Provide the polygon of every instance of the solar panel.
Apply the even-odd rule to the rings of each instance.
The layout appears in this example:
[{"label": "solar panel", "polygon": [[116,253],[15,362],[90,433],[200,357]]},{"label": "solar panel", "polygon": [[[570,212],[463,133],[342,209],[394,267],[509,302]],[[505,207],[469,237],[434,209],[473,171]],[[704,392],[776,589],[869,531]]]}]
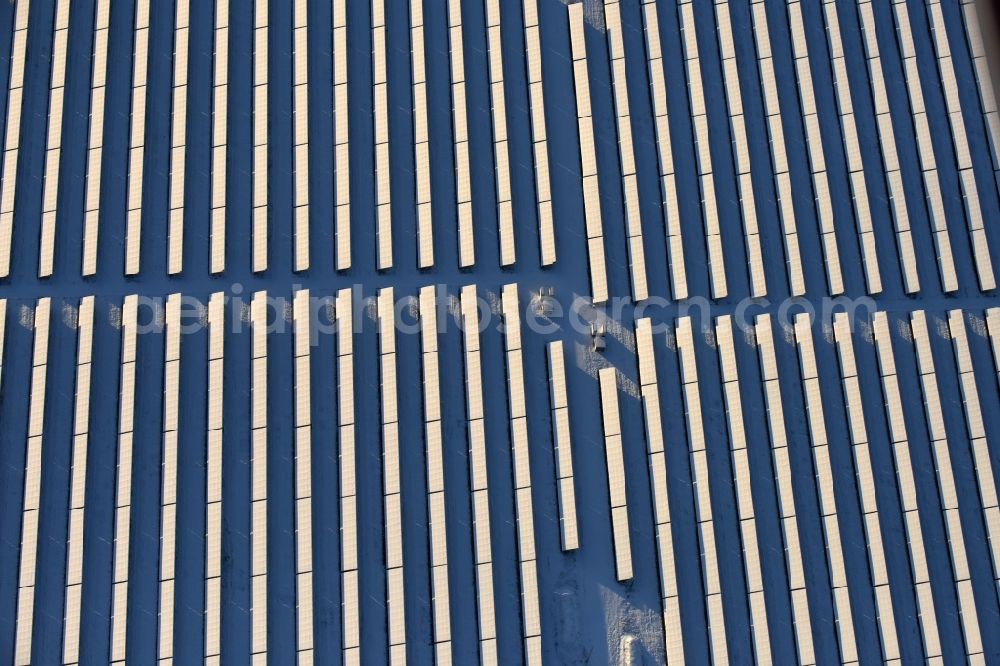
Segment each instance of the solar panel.
[{"label": "solar panel", "polygon": [[36,555],[39,545],[38,525],[43,457],[43,432],[46,395],[47,360],[49,341],[49,321],[51,314],[51,302],[48,296],[37,300],[33,315],[34,335],[29,400],[28,438],[25,446],[23,491],[21,507],[21,551],[18,563],[17,616],[15,627],[15,663],[29,663],[32,650],[32,619],[34,611],[34,590],[36,578]]},{"label": "solar panel", "polygon": [[622,506],[612,508],[612,529],[614,540],[614,548],[616,564],[616,579],[620,581],[631,580],[633,576],[631,553],[631,548],[627,507]]},{"label": "solar panel", "polygon": [[573,480],[573,467],[570,424],[568,406],[562,340],[555,340],[547,344],[553,440],[553,448],[561,522],[562,550],[570,550],[578,547],[575,494]]}]

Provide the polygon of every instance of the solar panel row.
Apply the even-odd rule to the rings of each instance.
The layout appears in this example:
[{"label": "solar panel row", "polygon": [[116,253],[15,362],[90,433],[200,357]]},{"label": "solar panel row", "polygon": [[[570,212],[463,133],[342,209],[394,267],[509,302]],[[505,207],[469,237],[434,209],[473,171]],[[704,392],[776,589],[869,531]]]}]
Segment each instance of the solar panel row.
[{"label": "solar panel row", "polygon": [[[900,54],[903,60],[903,67],[910,110],[914,127],[918,158],[922,172],[926,206],[937,253],[939,273],[942,289],[947,292],[956,291],[958,285],[938,171],[928,123],[922,86],[919,76],[915,47],[906,3],[893,3],[893,12]],[[876,94],[875,100],[877,112],[881,113],[888,109],[887,100],[882,102]],[[893,205],[897,205],[894,192]]]},{"label": "solar panel row", "polygon": [[336,299],[338,388],[339,440],[340,545],[342,612],[342,657],[345,664],[361,664],[358,536],[359,526],[357,499],[354,384],[353,343],[354,328],[353,297],[350,287],[338,291]]},{"label": "solar panel row", "polygon": [[956,488],[957,480],[954,474],[941,405],[934,360],[932,354],[925,313],[921,309],[910,314],[910,323],[916,354],[928,434],[931,440],[931,446],[952,570],[966,653],[971,662],[983,656],[979,611],[974,601],[965,542],[965,533],[960,518]]},{"label": "solar panel row", "polygon": [[391,183],[388,114],[387,45],[385,18],[385,0],[372,0],[371,8],[372,18],[372,68],[374,140],[375,217],[377,244],[377,258],[376,265],[379,270],[384,270],[392,267],[393,262],[391,198]]},{"label": "solar panel row", "polygon": [[744,572],[749,605],[754,653],[758,663],[768,663],[772,660],[761,560],[767,557],[766,547],[759,541],[753,495],[750,480],[750,467],[731,316],[726,315],[717,318],[715,329],[721,372],[723,399],[726,411],[734,485],[736,493],[736,509],[744,557]]},{"label": "solar panel row", "polygon": [[754,336],[758,351],[762,389],[767,415],[771,454],[771,470],[774,476],[777,499],[777,513],[780,523],[796,647],[799,661],[804,664],[815,664],[816,659],[812,633],[812,620],[809,606],[805,575],[806,568],[800,539],[790,460],[789,443],[784,414],[784,402],[781,390],[770,314],[756,316],[754,328]]},{"label": "solar panel row", "polygon": [[17,0],[14,9],[14,20],[10,56],[10,64],[7,100],[6,104],[7,114],[4,133],[3,150],[3,162],[0,173],[0,277],[8,277],[10,270],[10,265],[14,218],[14,204],[20,142],[21,114],[24,89],[27,38],[28,34],[29,0]]},{"label": "solar panel row", "polygon": [[134,411],[136,388],[136,360],[138,296],[130,295],[125,298],[121,310],[121,355],[117,449],[116,455],[117,459],[113,529],[114,536],[112,566],[113,575],[112,602],[110,622],[110,658],[112,663],[124,665],[126,657],[126,629],[128,604],[132,482]]},{"label": "solar panel row", "polygon": [[663,606],[663,621],[667,663],[682,663],[684,659],[684,646],[680,620],[681,609],[678,574],[676,569],[667,482],[666,458],[661,417],[659,387],[657,379],[652,325],[648,317],[636,320],[635,329],[641,399],[644,412],[650,487],[655,525],[661,598]]},{"label": "solar panel row", "polygon": [[884,170],[885,181],[889,195],[903,280],[904,291],[914,293],[921,289],[903,182],[885,81],[886,73],[880,54],[873,6],[870,0],[865,0],[858,5],[858,11],[863,43],[868,64],[867,74],[874,106]]},{"label": "solar panel row", "polygon": [[338,270],[345,270],[351,267],[351,233],[349,127],[348,121],[350,112],[349,107],[347,64],[347,0],[333,0],[333,97],[334,137],[334,180],[333,185],[335,210],[336,264]]},{"label": "solar panel row", "polygon": [[136,0],[133,37],[132,84],[127,190],[125,242],[125,275],[134,275],[139,273],[143,210],[144,161],[146,133],[149,26],[149,0]]},{"label": "solar panel row", "polygon": [[800,376],[811,445],[813,469],[827,561],[830,584],[837,627],[841,663],[854,663],[858,661],[858,654],[842,540],[842,535],[835,495],[835,481],[831,462],[829,442],[810,319],[806,312],[795,316],[794,330],[796,343],[798,347]]},{"label": "solar panel row", "polygon": [[512,266],[516,261],[511,183],[510,160],[508,144],[500,16],[500,0],[485,0],[487,43],[487,56],[490,84],[490,96],[492,116],[496,197],[496,208],[500,249],[500,266]]},{"label": "solar panel row", "polygon": [[882,529],[875,494],[875,483],[859,377],[857,371],[849,316],[842,311],[834,315],[834,336],[839,355],[845,411],[851,439],[854,473],[858,491],[857,495],[864,528],[868,554],[869,575],[874,589],[875,603],[878,615],[877,622],[880,633],[883,660],[887,662],[899,662],[900,653],[890,589],[885,550],[883,546]]},{"label": "solar panel row", "polygon": [[694,517],[696,522],[701,563],[702,582],[707,615],[706,622],[710,652],[713,661],[724,663],[728,658],[728,650],[722,593],[715,540],[716,536],[712,507],[712,490],[710,485],[707,452],[695,349],[694,331],[691,316],[677,318],[675,325],[676,342],[680,365],[680,378],[687,424],[687,437],[691,484],[694,495]]},{"label": "solar panel row", "polygon": [[830,56],[829,61],[832,71],[840,122],[840,127],[853,202],[853,209],[868,294],[875,294],[882,291],[881,272],[879,265],[869,202],[868,187],[866,182],[861,150],[840,30],[839,16],[835,0],[828,0],[823,6],[828,46]]},{"label": "solar panel row", "polygon": [[2,386],[3,368],[3,355],[6,326],[7,302],[6,298],[0,298],[0,386]]},{"label": "solar panel row", "polygon": [[269,68],[268,53],[268,0],[254,0],[253,21],[253,91],[252,114],[253,147],[252,190],[252,271],[259,272],[266,270],[268,265],[268,182],[269,165],[268,152],[269,139],[268,132],[269,121],[268,100],[268,72]]},{"label": "solar panel row", "polygon": [[173,78],[169,188],[168,249],[167,264],[167,273],[174,274],[181,272],[183,265],[183,253],[186,139],[188,82],[189,4],[190,0],[176,0],[175,13]]},{"label": "solar panel row", "polygon": [[268,438],[267,426],[268,376],[268,354],[267,291],[254,292],[250,307],[250,322],[252,334],[251,395],[250,508],[250,596],[251,661],[256,662],[266,660],[268,645],[267,617],[268,595],[268,462],[267,458]]},{"label": "solar panel row", "polygon": [[711,156],[707,110],[704,96],[703,79],[699,54],[693,3],[688,0],[680,0],[677,6],[681,43],[685,64],[689,106],[701,197],[701,208],[708,255],[708,264],[712,298],[725,298],[728,293],[728,284],[724,264],[722,238],[718,210],[718,201]]},{"label": "solar panel row", "polygon": [[296,0],[293,4],[293,34],[292,38],[293,52],[293,72],[292,79],[294,164],[293,168],[294,190],[294,249],[293,266],[296,271],[307,270],[310,264],[309,207],[309,116],[308,71],[308,18],[307,3],[303,0]]},{"label": "solar panel row", "polygon": [[[78,340],[72,450],[70,479],[69,514],[66,549],[66,568],[62,659],[64,664],[77,664],[80,660],[81,619],[85,506],[89,434],[91,377],[95,303],[93,295],[80,300],[77,318]],[[2,342],[2,324],[0,324],[0,342]],[[4,314],[0,306],[0,317]]]},{"label": "solar panel row", "polygon": [[990,143],[995,179],[1000,168],[1000,116],[992,83],[992,78],[989,62],[980,28],[976,2],[972,0],[962,0],[962,17],[977,84],[980,106]]},{"label": "solar panel row", "polygon": [[541,44],[537,0],[522,0],[522,7],[529,93],[528,98],[533,154],[541,265],[546,267],[556,262],[556,249],[549,167],[549,161],[542,76]]},{"label": "solar panel row", "polygon": [[617,385],[617,370],[612,367],[606,367],[599,371],[606,468],[608,481],[612,540],[613,544],[617,581],[625,581],[633,578],[632,557],[629,528],[629,518],[626,493],[621,426]]},{"label": "solar panel row", "polygon": [[677,300],[687,298],[688,292],[681,224],[675,175],[673,145],[671,140],[666,89],[666,79],[660,38],[659,19],[655,0],[643,0],[642,15],[654,126],[654,131],[657,154],[668,258],[673,298]]},{"label": "solar panel row", "polygon": [[942,654],[936,612],[933,600],[927,563],[927,557],[916,494],[915,477],[917,470],[910,453],[910,447],[903,412],[903,408],[889,324],[885,313],[875,313],[872,323],[875,344],[880,370],[882,393],[892,446],[893,460],[912,575],[914,594],[924,653],[928,660],[940,659]]},{"label": "solar panel row", "polygon": [[39,520],[41,492],[43,435],[51,308],[51,298],[45,297],[38,300],[33,314],[34,344],[30,385],[29,420],[26,445],[21,520],[21,547],[18,568],[18,579],[14,663],[18,666],[31,664],[36,572],[39,532]]},{"label": "solar panel row", "polygon": [[389,662],[393,664],[403,664],[406,660],[403,545],[400,458],[399,451],[400,441],[398,417],[398,396],[396,376],[396,352],[395,341],[396,329],[393,290],[390,286],[379,291],[377,306],[378,310],[381,395],[383,482],[383,498],[387,597],[386,602]]},{"label": "solar panel row", "polygon": [[466,411],[468,426],[471,511],[473,523],[473,543],[479,635],[480,664],[498,664],[496,621],[495,614],[492,542],[490,530],[489,496],[487,478],[487,463],[480,347],[480,325],[479,302],[475,285],[470,285],[462,288],[460,301],[465,359]]},{"label": "solar panel row", "polygon": [[412,75],[415,173],[416,191],[417,235],[417,250],[418,264],[419,268],[430,268],[434,263],[433,229],[430,152],[428,121],[428,108],[423,6],[421,0],[410,0],[411,71]]},{"label": "solar panel row", "polygon": [[991,550],[991,561],[994,580],[1000,583],[1000,508],[990,451],[987,443],[985,426],[965,326],[963,310],[954,309],[948,313],[948,321],[962,399],[969,445],[979,493],[979,501]]},{"label": "solar panel row", "polygon": [[614,107],[617,118],[618,154],[622,178],[625,229],[631,275],[632,295],[634,301],[646,300],[648,293],[645,253],[639,204],[638,185],[635,162],[626,70],[623,32],[619,0],[604,0],[606,31],[612,78]]},{"label": "solar panel row", "polygon": [[577,517],[577,506],[574,477],[568,394],[567,390],[563,344],[560,339],[547,343],[547,350],[553,445],[557,493],[560,516],[560,542],[562,551],[570,551],[579,548],[579,539]]},{"label": "solar panel row", "polygon": [[205,634],[203,654],[206,663],[217,665],[221,659],[221,600],[223,533],[222,527],[223,427],[225,301],[224,292],[214,292],[209,299],[207,317],[209,342],[208,346],[207,435],[205,469],[206,504],[205,553],[205,611],[204,622]]},{"label": "solar panel row", "polygon": [[435,662],[442,665],[451,664],[452,652],[448,563],[444,466],[439,357],[438,350],[437,303],[434,286],[427,286],[420,289],[419,306],[421,327],[422,367],[427,468],[429,548],[431,572],[431,597]]},{"label": "solar panel row", "polygon": [[181,294],[175,293],[168,296],[165,308],[165,331],[162,428],[160,508],[160,536],[158,660],[169,660],[173,659],[174,637],[174,598],[178,554],[176,549],[178,524],[177,507],[179,393],[180,383],[180,316]]},{"label": "solar panel row", "polygon": [[464,268],[475,264],[475,249],[473,239],[473,231],[468,124],[465,81],[464,47],[462,29],[462,13],[460,0],[448,0],[448,13],[453,130],[457,218],[458,223],[459,265]]},{"label": "solar panel row", "polygon": [[312,479],[312,429],[311,354],[312,344],[310,290],[300,289],[294,293],[293,302],[295,403],[294,416],[295,433],[294,440],[294,491],[296,638],[296,653],[299,660],[307,663],[312,661],[314,644],[313,631],[314,606],[313,601],[313,543],[312,506],[313,502]]},{"label": "solar panel row", "polygon": [[214,10],[213,49],[212,133],[211,180],[211,211],[209,273],[216,274],[225,270],[226,257],[227,154],[228,140],[227,120],[228,116],[229,16],[229,0],[215,0]]},{"label": "solar panel row", "polygon": [[517,283],[504,285],[501,303],[505,335],[509,417],[510,421],[517,535],[521,598],[522,632],[524,647],[524,659],[526,664],[540,664],[542,660],[539,595],[538,590],[538,569],[535,544],[535,525],[532,495],[529,443],[521,338],[520,310]]},{"label": "solar panel row", "polygon": [[772,168],[775,181],[775,193],[778,205],[778,213],[782,228],[789,292],[793,296],[800,296],[805,293],[805,287],[797,227],[792,199],[792,185],[785,145],[785,137],[775,75],[765,3],[761,0],[752,0],[751,15],[761,91],[764,102],[764,111],[766,118]]},{"label": "solar panel row", "polygon": [[969,237],[981,291],[987,291],[997,287],[979,200],[978,188],[972,162],[969,144],[950,47],[939,0],[925,0],[924,4],[927,11],[932,34],[932,42],[937,59],[938,71],[943,91],[951,132],[952,143],[959,173],[960,187],[964,198]]},{"label": "solar panel row", "polygon": [[750,295],[754,297],[763,297],[767,291],[766,280],[758,225],[747,131],[743,111],[741,86],[739,76],[739,69],[733,36],[733,28],[728,1],[724,0],[715,4],[718,41],[725,89],[732,153],[735,166],[749,272]]},{"label": "solar panel row", "polygon": [[844,289],[839,250],[837,243],[831,198],[817,107],[807,45],[807,41],[800,2],[796,1],[787,4],[788,17],[801,113],[805,133],[807,150],[812,174],[813,196],[826,269],[828,291],[832,295],[843,293]]},{"label": "solar panel row", "polygon": [[[994,361],[996,367],[998,383],[1000,383],[1000,307],[989,308],[986,312],[986,319],[988,334],[991,341]],[[2,344],[2,339],[0,339],[0,344]]]},{"label": "solar panel row", "polygon": [[38,268],[38,277],[49,277],[53,271],[56,220],[59,186],[59,169],[61,154],[66,67],[68,59],[69,12],[70,6],[68,0],[61,0],[56,4],[54,21],[51,59],[52,65],[50,85],[46,153],[42,187],[43,197]]},{"label": "solar panel row", "polygon": [[596,155],[596,137],[591,110],[591,101],[587,54],[585,42],[585,27],[582,3],[567,5],[569,23],[579,142],[585,224],[590,272],[591,296],[593,303],[602,303],[608,300],[608,293],[603,223],[602,219]]}]

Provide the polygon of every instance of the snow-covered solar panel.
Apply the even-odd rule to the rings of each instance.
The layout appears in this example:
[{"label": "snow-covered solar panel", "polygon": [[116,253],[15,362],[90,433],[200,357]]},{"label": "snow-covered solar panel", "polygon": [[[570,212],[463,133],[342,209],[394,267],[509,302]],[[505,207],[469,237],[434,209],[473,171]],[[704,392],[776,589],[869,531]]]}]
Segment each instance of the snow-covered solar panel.
[{"label": "snow-covered solar panel", "polygon": [[945,532],[950,551],[953,577],[959,596],[959,608],[967,652],[970,659],[976,656],[971,645],[981,643],[977,608],[970,598],[963,598],[960,591],[969,581],[969,573],[965,547],[965,536],[961,523],[958,519],[958,509],[955,489],[957,481],[953,473],[948,443],[942,420],[939,396],[926,316],[923,310],[916,310],[910,314],[910,329],[912,333],[916,352],[929,434],[932,440],[931,444],[942,508],[945,516]]},{"label": "snow-covered solar panel", "polygon": [[609,502],[611,517],[611,530],[616,562],[616,579],[620,581],[632,579],[632,561],[629,534],[629,519],[625,488],[626,483],[622,447],[621,427],[619,416],[617,381],[617,371],[612,367],[599,369],[599,379],[601,395],[601,403],[604,415],[604,442],[609,490]]}]

